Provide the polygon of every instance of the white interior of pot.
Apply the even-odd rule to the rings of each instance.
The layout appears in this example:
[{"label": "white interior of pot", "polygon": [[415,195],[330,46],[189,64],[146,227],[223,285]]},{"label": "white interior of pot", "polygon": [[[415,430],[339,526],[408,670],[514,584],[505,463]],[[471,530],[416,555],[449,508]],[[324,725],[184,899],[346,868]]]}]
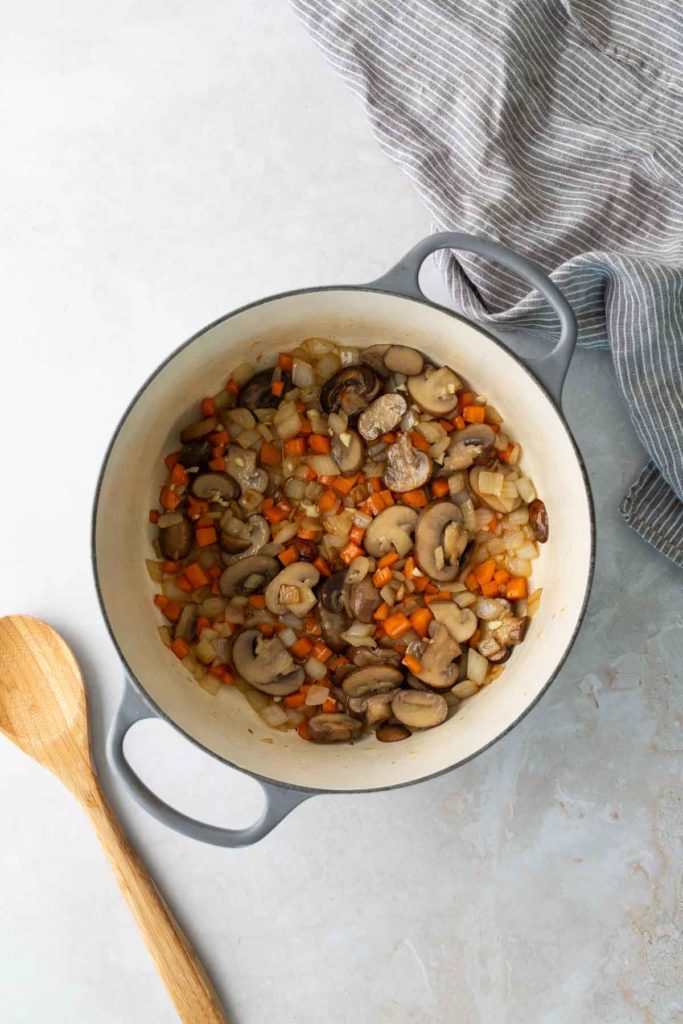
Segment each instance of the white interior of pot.
[{"label": "white interior of pot", "polygon": [[[329,790],[372,789],[413,781],[445,769],[475,754],[510,727],[545,687],[572,640],[589,583],[591,551],[590,512],[583,479],[570,438],[553,405],[521,365],[477,329],[416,301],[362,291],[328,290],[278,298],[248,309],[206,330],[161,369],[132,407],[111,450],[103,479],[96,520],[97,571],[106,614],[121,651],[133,675],[168,718],[204,747],[242,769],[285,783]],[[158,639],[159,614],[152,601],[155,589],[146,572],[145,557],[153,557],[148,511],[157,504],[164,454],[177,446],[178,429],[196,417],[197,400],[216,391],[242,360],[271,364],[277,353],[314,334],[359,347],[385,342],[406,343],[453,367],[495,405],[523,450],[523,464],[548,508],[551,536],[534,565],[533,585],[543,587],[543,599],[527,635],[498,680],[465,703],[448,723],[395,744],[381,744],[371,735],[355,745],[320,746],[302,741],[295,733],[281,733],[266,726],[237,690],[225,686],[215,698],[203,691]]]}]

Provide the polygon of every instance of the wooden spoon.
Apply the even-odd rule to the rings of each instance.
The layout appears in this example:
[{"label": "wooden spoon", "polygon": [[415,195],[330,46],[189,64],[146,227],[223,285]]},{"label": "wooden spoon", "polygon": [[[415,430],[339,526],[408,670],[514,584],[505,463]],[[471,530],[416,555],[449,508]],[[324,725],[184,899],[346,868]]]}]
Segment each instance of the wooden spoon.
[{"label": "wooden spoon", "polygon": [[29,616],[0,617],[0,731],[39,763],[54,773],[81,803],[89,817],[181,1019],[188,1024],[227,1024],[217,996],[200,963],[140,859],[131,846],[100,787],[90,755],[85,689],[79,667],[72,652],[59,634],[46,624]]}]

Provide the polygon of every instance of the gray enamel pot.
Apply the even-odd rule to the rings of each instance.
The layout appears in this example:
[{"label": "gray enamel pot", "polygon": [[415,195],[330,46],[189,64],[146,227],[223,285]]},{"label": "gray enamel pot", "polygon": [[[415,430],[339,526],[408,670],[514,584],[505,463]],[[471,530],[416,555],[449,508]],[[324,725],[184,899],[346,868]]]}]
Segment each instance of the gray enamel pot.
[{"label": "gray enamel pot", "polygon": [[[97,489],[93,519],[93,563],[99,599],[109,631],[127,674],[123,699],[109,735],[107,755],[137,801],[163,823],[191,837],[217,845],[238,846],[259,841],[298,804],[317,793],[369,792],[416,783],[462,765],[504,735],[530,710],[558,672],[580,627],[592,578],[594,542],[592,503],[582,462],[560,409],[561,388],[576,340],[576,321],[566,299],[538,267],[498,244],[467,235],[442,232],[420,242],[387,275],[367,285],[306,289],[270,297],[229,314],[197,333],[165,361],[145,383],[123,416],[106,454]],[[158,615],[145,565],[153,532],[146,524],[148,509],[156,504],[160,482],[158,468],[199,401],[244,360],[268,364],[276,352],[290,349],[307,336],[321,336],[357,348],[387,342],[411,345],[453,368],[491,398],[522,445],[524,465],[548,508],[551,536],[534,565],[534,583],[543,587],[543,599],[524,644],[517,649],[499,682],[480,691],[447,723],[397,744],[380,744],[371,736],[353,745],[318,746],[269,728],[236,690],[226,686],[213,698],[192,681],[179,661],[157,640]],[[122,745],[130,725],[149,717],[162,717],[208,753],[258,779],[266,791],[266,809],[261,819],[248,829],[228,830],[198,822],[162,802],[129,767]],[[560,320],[560,338],[542,359],[521,361],[483,329],[425,299],[417,282],[423,260],[440,247],[472,252],[512,269],[546,297]]]}]

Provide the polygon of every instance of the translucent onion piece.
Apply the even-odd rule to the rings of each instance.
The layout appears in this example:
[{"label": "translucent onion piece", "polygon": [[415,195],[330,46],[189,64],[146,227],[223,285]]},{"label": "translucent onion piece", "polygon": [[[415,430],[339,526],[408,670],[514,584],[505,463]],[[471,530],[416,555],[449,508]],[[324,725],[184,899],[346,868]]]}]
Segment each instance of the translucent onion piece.
[{"label": "translucent onion piece", "polygon": [[468,651],[467,662],[467,678],[480,685],[483,684],[487,674],[489,666],[488,660],[478,653],[474,648],[470,647]]},{"label": "translucent onion piece", "polygon": [[297,387],[308,388],[315,384],[315,373],[313,368],[310,364],[299,359],[294,359],[292,370],[292,381]]},{"label": "translucent onion piece", "polygon": [[284,709],[279,704],[273,703],[269,703],[258,712],[267,724],[274,728],[281,726],[289,721],[288,717]]},{"label": "translucent onion piece", "polygon": [[308,706],[317,706],[322,705],[329,696],[329,689],[324,686],[314,684],[311,687],[306,696],[305,704]]},{"label": "translucent onion piece", "polygon": [[516,481],[516,488],[517,492],[524,502],[528,504],[536,498],[536,492],[532,483],[528,477],[523,476]]},{"label": "translucent onion piece", "polygon": [[530,561],[516,557],[508,557],[508,568],[510,573],[514,576],[522,576],[527,578],[531,576],[532,568]]},{"label": "translucent onion piece", "polygon": [[317,658],[312,656],[308,658],[304,664],[304,669],[307,676],[314,680],[318,680],[322,679],[326,676],[327,672],[325,664]]}]

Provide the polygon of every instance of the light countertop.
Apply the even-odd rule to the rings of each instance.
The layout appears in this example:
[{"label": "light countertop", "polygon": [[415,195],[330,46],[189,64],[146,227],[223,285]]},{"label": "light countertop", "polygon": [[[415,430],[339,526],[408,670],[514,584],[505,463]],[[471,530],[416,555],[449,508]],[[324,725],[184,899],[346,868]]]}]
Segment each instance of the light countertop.
[{"label": "light countertop", "polygon": [[[247,301],[291,287],[374,279],[429,230],[428,217],[407,182],[379,151],[360,107],[316,51],[284,0],[121,3],[37,0],[5,10],[2,39],[0,242],[2,301],[0,448],[2,461],[0,614],[23,610],[51,621],[73,644],[86,671],[96,752],[104,783],[133,838],[206,963],[236,1024],[449,1024],[453,1020],[491,1024],[672,1024],[683,1020],[681,875],[683,826],[681,573],[624,526],[616,506],[645,460],[621,403],[607,353],[579,353],[568,375],[564,405],[593,483],[598,525],[597,572],[585,625],[561,674],[535,710],[504,740],[458,771],[410,789],[365,796],[322,797],[308,801],[257,847],[233,852],[192,843],[149,819],[112,779],[102,757],[103,737],[118,699],[123,676],[95,602],[89,559],[89,517],[94,484],[105,445],[132,392],[168,352],[204,324]],[[169,1024],[177,1018],[82,812],[58,783],[7,743],[0,742],[0,1018],[4,1024]],[[203,755],[165,725],[147,722],[130,737],[131,758],[159,793],[182,809],[221,824],[246,824],[258,812],[258,786]]]}]

